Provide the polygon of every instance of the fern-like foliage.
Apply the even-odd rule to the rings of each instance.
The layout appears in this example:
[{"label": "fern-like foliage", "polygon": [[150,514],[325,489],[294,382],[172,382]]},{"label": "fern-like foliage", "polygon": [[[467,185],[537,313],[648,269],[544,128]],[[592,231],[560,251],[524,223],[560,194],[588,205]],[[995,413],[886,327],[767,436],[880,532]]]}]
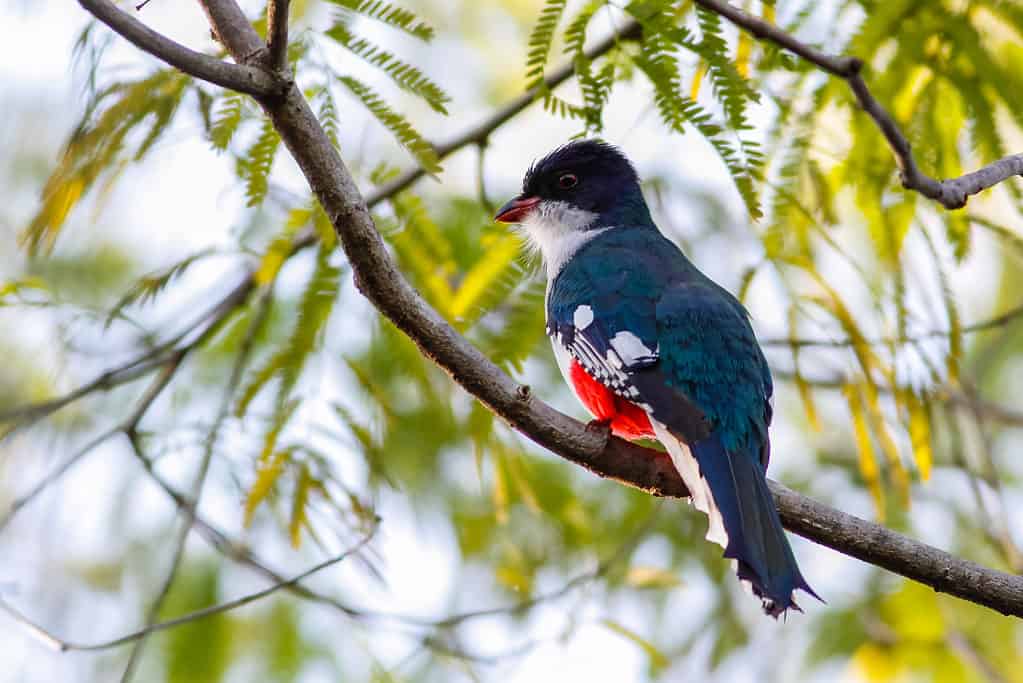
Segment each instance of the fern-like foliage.
[{"label": "fern-like foliage", "polygon": [[395,137],[415,158],[427,173],[438,173],[441,169],[439,159],[434,149],[411,124],[405,117],[394,110],[371,87],[351,76],[342,76],[338,79],[352,94],[356,96],[377,120],[392,133]]},{"label": "fern-like foliage", "polygon": [[317,116],[319,122],[328,138],[335,149],[340,150],[339,135],[339,121],[337,105],[333,95],[329,87],[321,87],[315,94],[318,101]]},{"label": "fern-like foliage", "polygon": [[434,36],[434,29],[429,25],[418,18],[412,11],[395,5],[384,0],[329,0],[348,12],[362,15],[374,19],[422,40],[429,42]]},{"label": "fern-like foliage", "polygon": [[330,264],[330,255],[332,250],[321,245],[316,253],[316,264],[300,300],[298,314],[291,332],[285,342],[253,372],[240,393],[235,409],[237,416],[243,416],[253,400],[271,380],[278,379],[274,412],[279,416],[287,409],[291,396],[306,362],[313,353],[332,310],[340,283],[341,268]]},{"label": "fern-like foliage", "polygon": [[197,262],[217,253],[215,249],[204,249],[189,256],[165,268],[150,273],[137,280],[108,313],[106,321],[107,327],[115,319],[120,317],[125,309],[130,306],[144,306],[150,303],[166,290],[169,285]]},{"label": "fern-like foliage", "polygon": [[280,138],[269,119],[263,119],[260,134],[237,163],[238,172],[245,182],[245,192],[248,206],[256,206],[262,203],[266,196],[269,188],[269,174],[280,143]]},{"label": "fern-like foliage", "polygon": [[727,124],[736,132],[746,131],[752,127],[748,121],[747,107],[750,102],[759,102],[760,96],[740,72],[729,55],[727,42],[724,36],[721,16],[698,6],[696,14],[702,37],[699,42],[692,42],[686,39],[684,32],[675,32],[680,45],[688,47],[702,57],[707,66],[707,75],[712,85],[716,100],[721,103]]},{"label": "fern-like foliage", "polygon": [[[114,179],[127,162],[138,162],[147,154],[166,131],[191,83],[190,78],[173,69],[159,70],[141,80],[118,83],[96,93],[66,145],[60,163],[44,185],[40,208],[22,233],[21,240],[32,253],[52,247],[70,212],[101,178]],[[141,131],[141,138],[132,152],[128,149]]]},{"label": "fern-like foliage", "polygon": [[597,12],[607,5],[607,0],[590,0],[579,11],[564,30],[565,53],[571,57],[583,100],[581,114],[589,132],[599,132],[603,126],[603,111],[609,97],[614,80],[614,64],[608,59],[595,73],[593,62],[586,54],[584,49],[588,26]]},{"label": "fern-like foliage", "polygon": [[450,96],[438,85],[417,68],[403,61],[390,52],[381,48],[365,38],[355,36],[348,27],[340,22],[327,31],[327,35],[354,54],[382,70],[401,88],[422,98],[436,111],[446,115],[445,104],[450,101]]},{"label": "fern-like foliage", "polygon": [[[633,56],[633,62],[647,77],[654,89],[654,102],[663,121],[671,130],[680,133],[689,125],[696,129],[712,146],[727,168],[738,191],[752,217],[759,218],[762,214],[755,184],[763,158],[759,148],[734,136],[730,139],[723,126],[715,122],[707,110],[683,92],[677,51],[680,46],[697,52],[698,45],[684,27],[675,25],[673,17],[661,2],[648,1],[630,6],[644,30],[639,53]],[[722,87],[729,92],[732,102],[734,121],[728,121],[736,133],[749,127],[746,122],[744,109],[746,99],[736,93],[742,88],[732,81],[745,82],[732,65],[729,69],[716,69],[718,76],[727,86],[719,85],[715,87],[716,94],[723,98]],[[712,57],[717,62],[728,60],[719,53],[724,49],[724,42],[718,43],[713,38],[708,46],[699,49],[709,65]]]},{"label": "fern-like foliage", "polygon": [[545,4],[536,23],[533,28],[528,43],[527,66],[526,76],[531,88],[542,88],[544,84],[544,74],[558,25],[567,5],[567,0],[546,0]]},{"label": "fern-like foliage", "polygon": [[210,141],[215,150],[222,152],[227,150],[242,121],[244,108],[243,103],[243,96],[239,94],[230,94],[220,99],[216,112],[213,117],[209,132]]}]

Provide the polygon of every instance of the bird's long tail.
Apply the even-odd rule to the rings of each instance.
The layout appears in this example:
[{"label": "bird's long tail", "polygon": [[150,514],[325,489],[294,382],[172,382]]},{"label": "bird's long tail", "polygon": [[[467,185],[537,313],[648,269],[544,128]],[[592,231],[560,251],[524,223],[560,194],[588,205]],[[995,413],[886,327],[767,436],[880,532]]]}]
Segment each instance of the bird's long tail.
[{"label": "bird's long tail", "polygon": [[706,538],[724,547],[724,556],[735,560],[738,577],[749,584],[754,594],[761,598],[766,614],[776,617],[791,609],[800,610],[792,594],[798,588],[819,599],[802,576],[784,532],[759,459],[751,455],[727,452],[715,434],[689,447],[661,424],[654,423],[655,433],[668,452],[691,493],[693,505],[708,515],[709,526]]}]

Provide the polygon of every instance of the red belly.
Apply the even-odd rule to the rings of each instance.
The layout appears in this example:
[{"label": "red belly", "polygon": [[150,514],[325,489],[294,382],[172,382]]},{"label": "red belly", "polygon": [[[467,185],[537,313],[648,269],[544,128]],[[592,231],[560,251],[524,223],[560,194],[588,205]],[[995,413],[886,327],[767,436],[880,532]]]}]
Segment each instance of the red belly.
[{"label": "red belly", "polygon": [[577,361],[573,359],[570,366],[569,377],[576,394],[582,403],[597,420],[608,421],[614,434],[626,439],[636,439],[646,437],[653,438],[654,434],[649,418],[644,410],[635,404],[616,395],[589,375]]}]

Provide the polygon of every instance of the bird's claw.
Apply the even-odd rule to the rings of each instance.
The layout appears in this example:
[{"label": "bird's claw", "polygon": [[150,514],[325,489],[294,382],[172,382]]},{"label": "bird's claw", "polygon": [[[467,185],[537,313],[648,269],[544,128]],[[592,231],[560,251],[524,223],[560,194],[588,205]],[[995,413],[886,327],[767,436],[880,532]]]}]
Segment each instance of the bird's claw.
[{"label": "bird's claw", "polygon": [[609,439],[612,433],[611,426],[611,419],[607,418],[602,419],[594,419],[589,421],[586,426],[587,431],[590,431],[602,435],[607,439]]}]

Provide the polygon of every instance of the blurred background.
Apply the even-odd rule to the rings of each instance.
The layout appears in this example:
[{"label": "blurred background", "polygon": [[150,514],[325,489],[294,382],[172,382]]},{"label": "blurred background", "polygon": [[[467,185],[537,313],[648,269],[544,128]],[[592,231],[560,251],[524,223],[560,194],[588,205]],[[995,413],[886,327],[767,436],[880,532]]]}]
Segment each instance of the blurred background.
[{"label": "blurred background", "polygon": [[[1,5],[0,230],[0,599],[74,648],[61,654],[8,611],[0,613],[0,681],[677,681],[1022,681],[1023,632],[1018,622],[793,537],[803,572],[823,599],[778,622],[764,616],[704,535],[706,520],[680,500],[663,500],[592,476],[511,432],[435,367],[359,295],[329,226],[290,157],[253,102],[165,69],[67,2],[12,0]],[[745,300],[776,375],[771,477],[835,507],[878,521],[943,549],[1005,571],[1023,572],[1020,438],[1023,371],[1021,181],[1008,181],[950,213],[899,187],[893,160],[873,122],[857,110],[845,83],[749,38],[687,2],[404,1],[401,5],[294,0],[291,57],[298,81],[367,196],[403,170],[421,166],[432,174],[373,206],[379,228],[404,272],[426,299],[486,353],[553,406],[586,419],[559,376],[543,332],[543,279],[516,236],[489,218],[515,192],[528,163],[576,135],[601,135],[635,161],[659,226],[706,272]],[[866,59],[865,80],[908,135],[924,171],[952,177],[1023,148],[1023,3],[1009,1],[747,1],[735,3],[825,49]],[[194,49],[220,54],[199,5],[150,0],[135,16]],[[429,144],[455,139],[567,62],[578,74],[490,133],[439,159]],[[231,610],[117,646],[110,642],[151,624],[248,595],[340,556],[300,584]],[[644,22],[643,42],[623,40],[596,57],[583,52],[637,18]],[[262,3],[244,2],[250,17],[265,31]]]}]

